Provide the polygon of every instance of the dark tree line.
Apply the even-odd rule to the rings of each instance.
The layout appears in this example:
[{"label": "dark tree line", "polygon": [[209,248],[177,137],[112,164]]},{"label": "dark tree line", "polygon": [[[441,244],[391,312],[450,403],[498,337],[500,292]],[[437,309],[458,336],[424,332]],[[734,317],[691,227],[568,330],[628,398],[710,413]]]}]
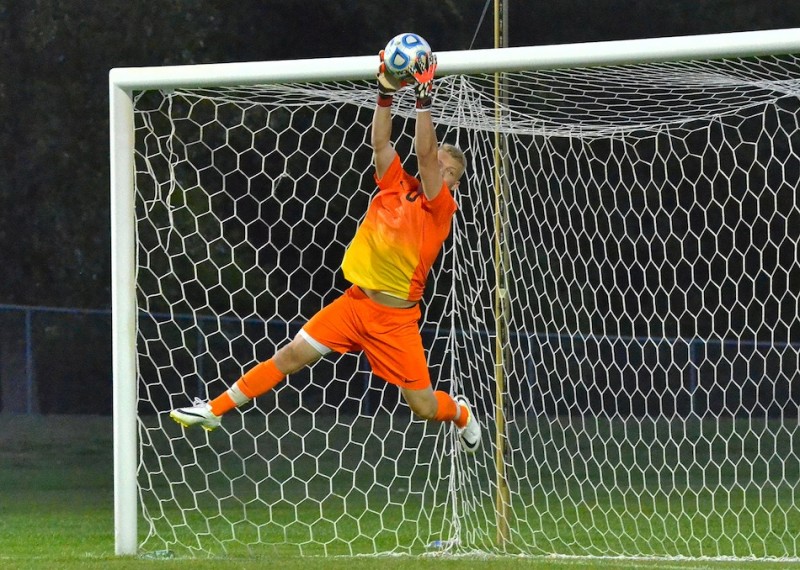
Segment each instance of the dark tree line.
[{"label": "dark tree line", "polygon": [[[0,303],[104,308],[110,305],[109,179],[107,74],[112,67],[165,65],[373,54],[395,33],[405,30],[420,32],[439,50],[492,47],[492,1],[479,28],[486,0],[369,2],[319,0],[241,1],[233,5],[220,0],[172,0],[164,2],[86,2],[75,0],[33,0],[0,4],[0,145],[0,262],[4,274],[0,282]],[[800,3],[789,1],[716,0],[700,3],[684,0],[658,4],[613,0],[601,2],[580,1],[506,0],[509,7],[509,45],[536,45],[800,26]]]},{"label": "dark tree line", "polygon": [[[110,305],[110,252],[108,124],[108,73],[111,68],[374,54],[399,31],[415,31],[426,37],[437,51],[493,47],[493,0],[409,0],[405,2],[337,0],[242,0],[234,4],[217,0],[173,0],[140,2],[59,0],[14,0],[0,3],[0,260],[0,303],[107,309]],[[538,45],[795,27],[800,26],[800,4],[794,0],[677,0],[668,3],[574,0],[505,0],[509,8],[509,45]],[[38,314],[33,320],[33,378],[47,382],[47,389],[33,395],[35,412],[107,412],[110,408],[110,349],[107,316]],[[0,323],[0,411],[26,411],[28,367],[23,313],[4,311]]]}]

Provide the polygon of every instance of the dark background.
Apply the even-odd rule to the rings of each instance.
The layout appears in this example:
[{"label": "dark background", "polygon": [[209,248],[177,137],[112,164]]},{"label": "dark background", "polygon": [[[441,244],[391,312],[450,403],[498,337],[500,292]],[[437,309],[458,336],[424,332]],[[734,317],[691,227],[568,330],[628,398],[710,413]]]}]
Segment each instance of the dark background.
[{"label": "dark background", "polygon": [[[108,71],[115,67],[167,65],[374,54],[398,31],[420,32],[438,51],[493,47],[493,2],[478,0],[364,2],[320,0],[239,1],[90,2],[74,0],[16,0],[0,5],[0,148],[0,267],[0,304],[106,310],[110,308],[110,256],[108,124]],[[800,26],[800,3],[793,1],[758,1],[728,0],[655,2],[568,0],[509,0],[509,45],[541,45],[796,27]],[[66,411],[107,412],[110,406],[110,378],[106,366],[110,344],[103,321],[88,313],[76,313],[69,325],[41,326],[36,357],[39,411],[61,411],[58,402],[68,396],[83,403]],[[76,360],[89,361],[90,377],[81,383],[58,375]],[[84,351],[65,347],[63,339],[79,335]],[[25,325],[16,322],[7,328],[16,338]],[[50,389],[42,380],[52,380]]]}]

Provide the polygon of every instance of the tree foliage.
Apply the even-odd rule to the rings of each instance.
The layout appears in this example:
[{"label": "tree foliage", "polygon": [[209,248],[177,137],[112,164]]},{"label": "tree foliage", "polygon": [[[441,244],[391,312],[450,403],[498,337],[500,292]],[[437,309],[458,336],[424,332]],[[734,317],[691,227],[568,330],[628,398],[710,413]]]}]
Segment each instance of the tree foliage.
[{"label": "tree foliage", "polygon": [[[424,0],[359,2],[322,0],[242,0],[233,5],[223,0],[170,0],[159,2],[84,2],[76,0],[31,0],[0,5],[0,118],[4,127],[0,132],[0,243],[0,259],[5,277],[0,281],[0,300],[6,303],[93,307],[110,305],[110,254],[107,72],[114,67],[164,65],[370,54],[377,52],[388,38],[403,30],[419,32],[438,50],[492,47],[492,9],[479,28],[480,15],[488,3],[483,0]],[[749,3],[738,0],[716,0],[700,3],[685,1],[658,4],[613,1],[564,0],[560,2],[509,0],[510,45],[530,45],[800,26],[800,4],[793,2]]]}]

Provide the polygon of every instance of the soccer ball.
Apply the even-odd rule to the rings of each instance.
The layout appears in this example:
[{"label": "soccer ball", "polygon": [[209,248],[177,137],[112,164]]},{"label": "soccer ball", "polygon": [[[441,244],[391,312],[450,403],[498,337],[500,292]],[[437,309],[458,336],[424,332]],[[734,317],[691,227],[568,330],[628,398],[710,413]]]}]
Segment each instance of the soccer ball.
[{"label": "soccer ball", "polygon": [[417,34],[411,33],[400,33],[389,41],[384,50],[384,61],[387,71],[400,80],[410,79],[413,75],[413,69],[419,59],[431,57],[431,49],[427,41]]}]

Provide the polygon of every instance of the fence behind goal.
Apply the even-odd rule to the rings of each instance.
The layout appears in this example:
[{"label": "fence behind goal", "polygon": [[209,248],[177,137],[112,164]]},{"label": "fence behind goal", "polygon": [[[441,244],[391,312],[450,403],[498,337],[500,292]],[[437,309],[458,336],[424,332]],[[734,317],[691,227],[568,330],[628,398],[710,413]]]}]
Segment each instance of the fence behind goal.
[{"label": "fence behind goal", "polygon": [[[117,377],[120,407],[135,385],[137,488],[132,498],[122,476],[131,469],[132,422],[118,418],[118,553],[133,549],[222,554],[261,554],[284,549],[309,554],[422,553],[434,542],[448,551],[603,556],[798,558],[800,522],[799,351],[800,125],[800,43],[794,30],[669,40],[569,46],[476,52],[443,52],[433,114],[441,140],[462,146],[468,157],[467,177],[457,193],[460,211],[425,298],[423,334],[436,387],[472,397],[484,428],[484,449],[473,457],[459,452],[450,429],[412,419],[393,388],[372,376],[357,355],[326,359],[239,412],[228,415],[217,432],[183,431],[166,416],[170,408],[217,393],[292,337],[302,323],[345,287],[338,265],[374,190],[368,137],[374,102],[372,58],[341,60],[351,77],[333,77],[336,61],[310,63],[307,76],[244,80],[240,67],[215,66],[213,78],[181,68],[155,71],[147,82],[112,73],[112,98],[127,94],[115,123],[131,129],[132,148],[112,125],[123,158],[114,165],[134,179],[130,203],[117,196],[120,212],[136,221],[117,234]],[[414,99],[408,92],[395,98],[395,137],[401,157],[411,155]],[[145,529],[131,523],[132,501]]]}]

